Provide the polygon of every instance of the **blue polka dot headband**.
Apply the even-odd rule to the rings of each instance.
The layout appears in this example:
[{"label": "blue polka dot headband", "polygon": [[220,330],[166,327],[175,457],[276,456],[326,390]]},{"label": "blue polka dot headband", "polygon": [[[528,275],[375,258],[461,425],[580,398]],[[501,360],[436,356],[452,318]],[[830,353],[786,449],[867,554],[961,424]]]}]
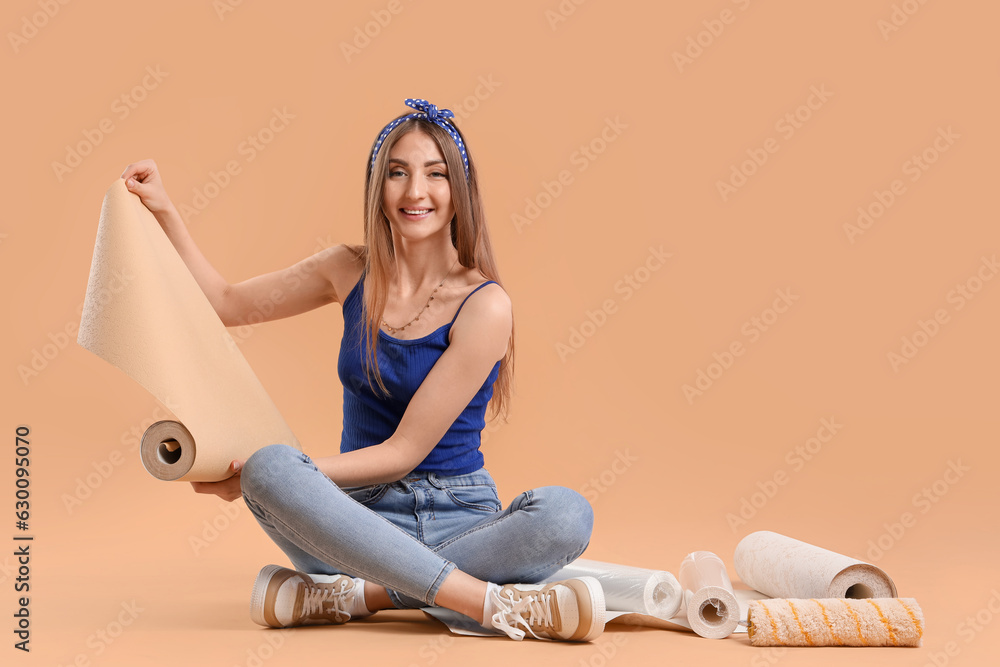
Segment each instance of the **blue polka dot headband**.
[{"label": "blue polka dot headband", "polygon": [[394,120],[385,127],[378,137],[373,149],[371,159],[371,167],[374,168],[375,161],[380,147],[391,130],[404,121],[413,118],[423,118],[436,124],[446,131],[454,141],[458,148],[464,163],[466,179],[469,179],[469,167],[467,153],[463,142],[459,134],[451,123],[445,119],[454,118],[454,113],[448,109],[440,109],[435,105],[423,99],[405,99],[405,104],[410,107],[418,110],[418,111]]}]

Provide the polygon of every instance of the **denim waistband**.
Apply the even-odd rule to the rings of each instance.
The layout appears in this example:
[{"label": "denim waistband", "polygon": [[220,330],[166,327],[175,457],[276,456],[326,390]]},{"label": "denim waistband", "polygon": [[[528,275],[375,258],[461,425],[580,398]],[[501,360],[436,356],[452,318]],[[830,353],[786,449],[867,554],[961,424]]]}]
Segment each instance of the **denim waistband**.
[{"label": "denim waistband", "polygon": [[485,468],[481,468],[473,472],[457,475],[443,475],[439,473],[428,471],[412,471],[397,481],[406,485],[421,485],[428,484],[437,488],[464,486],[495,485],[493,478]]}]

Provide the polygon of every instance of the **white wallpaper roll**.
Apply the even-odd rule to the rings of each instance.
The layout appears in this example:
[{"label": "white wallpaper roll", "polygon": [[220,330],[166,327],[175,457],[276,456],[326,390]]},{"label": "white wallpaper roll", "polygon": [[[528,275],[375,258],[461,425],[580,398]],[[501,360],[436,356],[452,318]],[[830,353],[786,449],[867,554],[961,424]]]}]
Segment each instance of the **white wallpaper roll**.
[{"label": "white wallpaper roll", "polygon": [[584,559],[577,559],[548,578],[548,582],[583,576],[595,577],[601,584],[605,595],[606,607],[609,612],[628,612],[645,614],[666,620],[675,615],[680,607],[682,596],[680,585],[672,573]]},{"label": "white wallpaper roll", "polygon": [[737,546],[734,556],[734,563],[739,579],[749,586],[773,598],[896,598],[896,587],[887,574],[876,566],[770,531],[758,531],[744,537]]},{"label": "white wallpaper roll", "polygon": [[688,554],[680,565],[679,578],[683,593],[687,619],[694,631],[702,637],[717,639],[728,637],[736,630],[741,617],[740,608],[723,561],[714,553],[706,551],[698,551]]},{"label": "white wallpaper roll", "polygon": [[139,451],[147,471],[159,479],[185,481],[218,481],[229,476],[228,467],[232,459],[243,459],[267,444],[280,443],[301,447],[197,283],[151,213],[119,177],[105,193],[77,343],[126,373],[172,410],[179,421],[157,422],[145,434]]}]

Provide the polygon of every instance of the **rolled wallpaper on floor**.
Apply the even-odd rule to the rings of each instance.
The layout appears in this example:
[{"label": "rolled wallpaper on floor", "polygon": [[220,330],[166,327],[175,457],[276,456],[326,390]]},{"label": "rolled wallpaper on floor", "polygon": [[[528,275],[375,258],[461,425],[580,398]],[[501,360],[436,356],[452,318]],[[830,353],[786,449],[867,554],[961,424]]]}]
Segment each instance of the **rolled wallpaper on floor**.
[{"label": "rolled wallpaper on floor", "polygon": [[228,467],[233,458],[244,460],[260,447],[277,442],[302,448],[214,310],[156,220],[137,195],[130,193],[120,177],[107,189],[103,203],[77,343],[126,373],[170,409],[177,418],[152,425],[144,435],[139,451],[145,468],[157,479],[183,481],[218,481],[229,476]]},{"label": "rolled wallpaper on floor", "polygon": [[664,620],[669,619],[677,613],[682,603],[682,593],[680,584],[672,573],[580,558],[572,562],[548,578],[549,582],[584,576],[594,577],[600,582],[605,596],[607,611],[637,613],[656,617]]},{"label": "rolled wallpaper on floor", "polygon": [[684,612],[693,630],[700,636],[713,639],[721,639],[729,636],[736,630],[741,619],[741,610],[723,561],[715,554],[706,550],[689,553],[682,562],[679,569],[679,580],[683,589],[684,603]]},{"label": "rolled wallpaper on floor", "polygon": [[734,567],[741,581],[754,589],[775,598],[896,598],[896,588],[891,578],[882,570],[874,565],[769,531],[758,531],[748,535],[739,542],[734,554]]}]

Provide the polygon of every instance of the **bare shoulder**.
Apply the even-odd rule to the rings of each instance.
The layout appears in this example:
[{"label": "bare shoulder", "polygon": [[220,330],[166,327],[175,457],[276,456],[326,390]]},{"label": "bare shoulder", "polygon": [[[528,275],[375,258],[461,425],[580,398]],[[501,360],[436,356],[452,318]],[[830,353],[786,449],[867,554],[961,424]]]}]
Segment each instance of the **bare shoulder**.
[{"label": "bare shoulder", "polygon": [[462,310],[469,309],[485,315],[511,313],[512,305],[509,296],[501,285],[485,276],[478,268],[467,269],[465,277],[468,285],[468,298]]},{"label": "bare shoulder", "polygon": [[482,286],[469,295],[457,317],[450,333],[451,340],[469,336],[492,344],[499,352],[498,358],[503,355],[512,330],[512,301],[501,285],[494,282]]},{"label": "bare shoulder", "polygon": [[[500,284],[495,282],[491,282],[474,291],[476,292],[469,299],[466,307],[472,307],[474,311],[486,314],[499,315],[510,314],[512,309],[512,303],[510,297]],[[474,301],[476,305],[472,305]]]},{"label": "bare shoulder", "polygon": [[359,280],[364,268],[363,247],[344,243],[324,249],[317,254],[320,269],[332,286],[335,294],[335,300],[341,304]]}]

